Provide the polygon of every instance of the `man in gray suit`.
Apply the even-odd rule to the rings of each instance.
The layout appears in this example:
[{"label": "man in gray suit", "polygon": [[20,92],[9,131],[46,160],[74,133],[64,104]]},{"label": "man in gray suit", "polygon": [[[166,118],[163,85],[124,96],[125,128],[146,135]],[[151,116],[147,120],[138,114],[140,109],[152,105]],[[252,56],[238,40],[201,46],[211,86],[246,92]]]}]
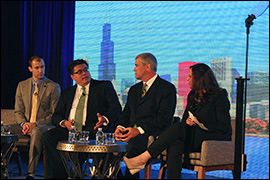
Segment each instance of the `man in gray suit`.
[{"label": "man in gray suit", "polygon": [[34,55],[30,58],[28,62],[29,64],[28,68],[31,73],[32,71],[32,77],[20,82],[17,87],[15,99],[15,117],[16,121],[22,129],[22,134],[30,137],[29,159],[27,171],[27,175],[26,179],[34,179],[34,175],[38,164],[39,158],[43,148],[43,144],[42,139],[43,133],[54,127],[51,124],[51,117],[54,112],[56,106],[60,97],[60,85],[47,78],[44,76],[45,70],[45,64],[42,57]]}]

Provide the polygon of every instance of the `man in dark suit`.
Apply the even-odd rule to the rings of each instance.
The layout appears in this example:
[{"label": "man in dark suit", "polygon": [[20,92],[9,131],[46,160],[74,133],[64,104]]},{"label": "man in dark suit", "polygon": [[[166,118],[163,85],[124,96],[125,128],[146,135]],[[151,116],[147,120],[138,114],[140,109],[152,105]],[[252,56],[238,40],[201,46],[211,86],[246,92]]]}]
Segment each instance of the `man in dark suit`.
[{"label": "man in dark suit", "polygon": [[[67,174],[58,152],[56,148],[58,141],[64,140],[68,140],[68,132],[71,128],[73,122],[78,130],[85,130],[90,131],[90,139],[95,139],[95,134],[98,127],[102,127],[104,132],[113,132],[116,123],[121,112],[121,107],[116,93],[110,81],[99,81],[92,79],[89,71],[88,70],[88,63],[83,60],[76,60],[69,63],[68,69],[72,79],[76,81],[77,85],[66,89],[61,92],[61,96],[54,113],[52,117],[52,123],[57,127],[44,134],[45,154],[45,178],[67,178]],[[85,96],[84,107],[81,122],[76,117],[76,109],[81,96]]]},{"label": "man in dark suit", "polygon": [[[149,135],[157,136],[166,129],[170,125],[175,111],[176,101],[176,90],[174,85],[167,81],[162,79],[156,74],[157,68],[157,61],[154,55],[150,53],[142,53],[137,56],[134,70],[136,79],[141,80],[141,81],[130,88],[126,105],[119,119],[115,133],[115,137],[117,141],[121,141],[128,142],[128,148],[127,157],[129,158],[137,156],[146,150]],[[131,175],[127,167],[126,169],[125,178],[139,179],[139,173]]]}]

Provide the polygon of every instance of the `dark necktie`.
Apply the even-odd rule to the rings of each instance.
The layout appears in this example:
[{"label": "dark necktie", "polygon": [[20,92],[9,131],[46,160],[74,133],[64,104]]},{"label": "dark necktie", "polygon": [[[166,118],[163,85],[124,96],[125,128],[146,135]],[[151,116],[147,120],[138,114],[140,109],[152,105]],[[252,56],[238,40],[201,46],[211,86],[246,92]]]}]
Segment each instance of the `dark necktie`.
[{"label": "dark necktie", "polygon": [[142,97],[141,95],[142,99],[145,95],[147,91],[146,87],[147,89],[147,84],[145,82],[142,89]]},{"label": "dark necktie", "polygon": [[75,127],[76,127],[78,131],[82,130],[82,126],[83,112],[85,101],[85,95],[86,97],[85,91],[85,87],[82,87],[82,94],[80,98],[76,109],[75,118],[74,123],[75,121]]}]

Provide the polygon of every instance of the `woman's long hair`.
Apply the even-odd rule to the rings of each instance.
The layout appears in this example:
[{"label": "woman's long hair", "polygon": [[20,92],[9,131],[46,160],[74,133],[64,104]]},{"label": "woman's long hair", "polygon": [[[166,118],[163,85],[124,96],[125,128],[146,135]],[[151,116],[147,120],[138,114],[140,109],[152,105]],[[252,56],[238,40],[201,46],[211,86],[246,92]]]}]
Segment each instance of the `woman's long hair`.
[{"label": "woman's long hair", "polygon": [[221,90],[215,77],[213,72],[209,66],[203,63],[199,63],[192,66],[190,66],[190,68],[192,71],[193,84],[192,87],[193,91],[195,92],[193,97],[196,101],[200,103],[204,103],[209,100],[210,97],[211,99],[211,94],[212,94],[217,91]]}]

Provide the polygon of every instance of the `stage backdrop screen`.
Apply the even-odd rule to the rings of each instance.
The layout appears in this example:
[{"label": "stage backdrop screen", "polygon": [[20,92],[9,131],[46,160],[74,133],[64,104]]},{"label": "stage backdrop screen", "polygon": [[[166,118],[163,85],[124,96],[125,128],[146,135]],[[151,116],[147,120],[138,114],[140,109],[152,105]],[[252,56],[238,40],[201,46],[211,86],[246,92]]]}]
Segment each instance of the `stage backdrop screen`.
[{"label": "stage backdrop screen", "polygon": [[[186,96],[190,90],[187,81],[189,66],[201,62],[210,66],[213,70],[221,87],[226,88],[228,92],[231,105],[231,117],[235,119],[236,111],[236,90],[237,84],[235,78],[245,77],[246,65],[246,51],[247,37],[245,20],[259,1],[76,1],[75,28],[75,38],[74,59],[84,59],[88,61],[91,75],[94,79],[112,81],[123,107],[125,105],[129,88],[136,83],[134,72],[135,57],[139,54],[145,52],[150,52],[155,55],[158,61],[158,68],[157,73],[163,78],[174,84],[177,89],[177,107],[174,115],[181,117],[186,105]],[[247,76],[251,79],[248,81],[246,115],[246,134],[258,136],[269,136],[269,8],[262,15],[253,20],[254,24],[250,27]]]}]

